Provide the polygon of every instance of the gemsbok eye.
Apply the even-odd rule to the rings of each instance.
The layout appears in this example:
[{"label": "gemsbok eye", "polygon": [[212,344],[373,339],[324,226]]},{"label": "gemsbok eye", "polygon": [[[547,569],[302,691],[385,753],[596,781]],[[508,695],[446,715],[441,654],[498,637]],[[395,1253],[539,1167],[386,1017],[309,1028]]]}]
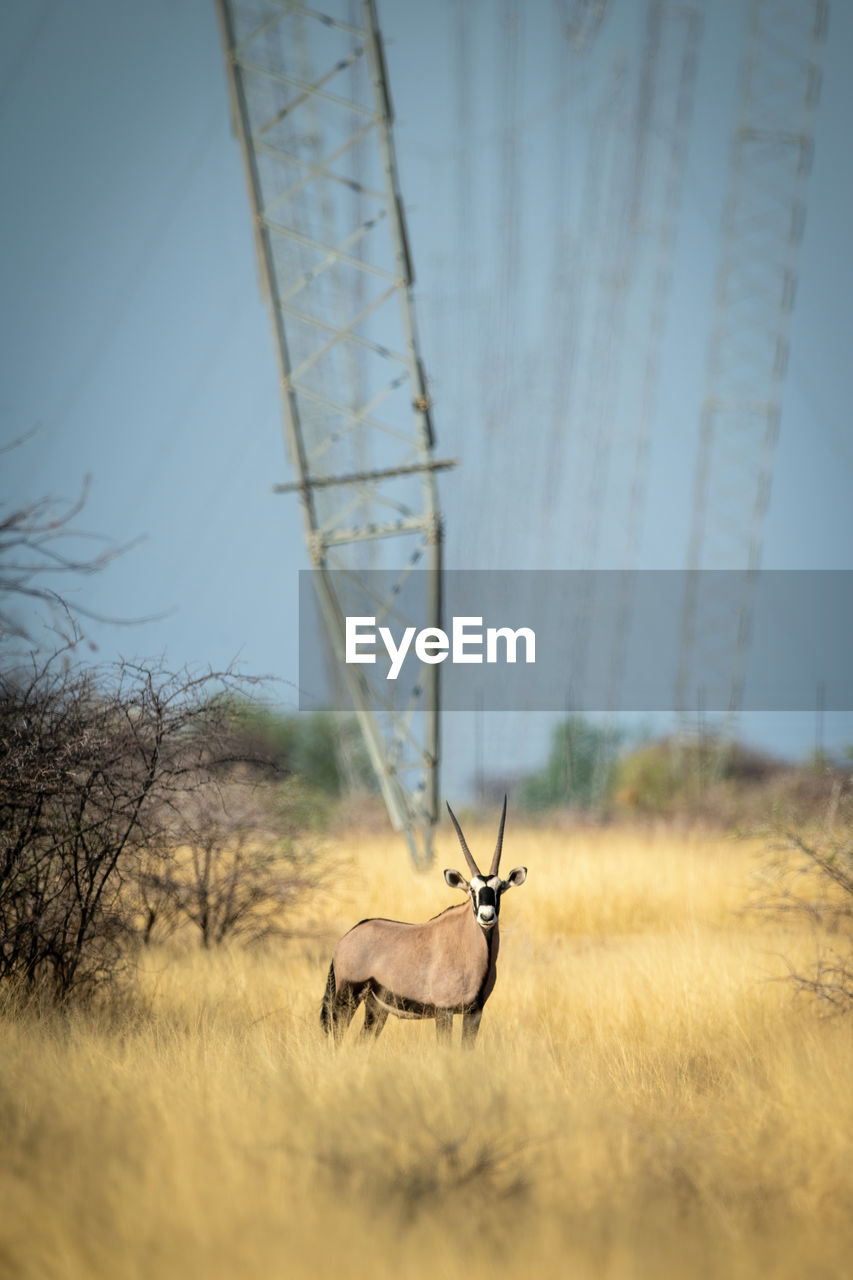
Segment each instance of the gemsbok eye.
[{"label": "gemsbok eye", "polygon": [[515,868],[505,882],[498,876],[508,801],[505,796],[495,851],[487,876],[479,870],[452,809],[447,806],[472,877],[469,882],[458,870],[445,870],[445,883],[468,894],[467,901],[449,908],[421,925],[384,919],[366,919],[354,927],[339,942],[332,959],[321,1009],[322,1028],[339,1042],[360,1003],[366,1005],[362,1035],[377,1036],[390,1013],[403,1018],[434,1018],[439,1041],[450,1041],[454,1014],[462,1015],[462,1043],[471,1046],[476,1040],[483,1008],[495,985],[499,937],[498,919],[501,894],[526,879],[526,867]]}]

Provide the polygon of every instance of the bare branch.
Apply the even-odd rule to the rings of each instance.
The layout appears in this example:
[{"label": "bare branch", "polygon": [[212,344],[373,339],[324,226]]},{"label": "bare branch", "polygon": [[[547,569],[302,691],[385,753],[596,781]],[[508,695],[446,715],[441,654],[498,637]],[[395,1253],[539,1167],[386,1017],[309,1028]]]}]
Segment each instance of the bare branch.
[{"label": "bare branch", "polygon": [[[57,575],[64,577],[91,576],[102,571],[118,557],[137,545],[141,538],[116,546],[99,535],[77,528],[74,523],[86,505],[91,479],[86,476],[76,499],[66,500],[45,497],[11,510],[0,508],[0,637],[9,636],[25,640],[31,639],[28,628],[17,618],[9,602],[16,599],[39,602],[67,617],[79,616],[120,625],[132,625],[151,618],[118,619],[103,615],[77,603],[73,607],[48,579]],[[105,544],[95,555],[79,554],[75,548],[82,542]]]},{"label": "bare branch", "polygon": [[[853,825],[850,820],[850,788],[844,797],[839,786],[833,792],[830,814],[822,832],[808,838],[799,831],[788,831],[784,842],[776,846],[767,870],[771,880],[770,891],[754,905],[774,915],[809,919],[816,932],[818,951],[812,971],[803,973],[787,962],[789,980],[801,991],[811,994],[833,1012],[853,1012]],[[827,935],[842,936],[846,945],[828,947]]]}]

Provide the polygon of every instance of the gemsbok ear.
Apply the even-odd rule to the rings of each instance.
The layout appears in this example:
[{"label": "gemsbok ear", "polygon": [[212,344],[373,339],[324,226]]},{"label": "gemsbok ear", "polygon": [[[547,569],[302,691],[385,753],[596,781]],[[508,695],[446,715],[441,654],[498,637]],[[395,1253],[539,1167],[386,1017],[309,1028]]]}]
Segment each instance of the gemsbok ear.
[{"label": "gemsbok ear", "polygon": [[517,887],[525,882],[527,875],[527,867],[518,867],[512,871],[504,882],[504,890],[508,889],[512,887]]},{"label": "gemsbok ear", "polygon": [[452,888],[457,888],[463,891],[467,891],[469,887],[469,883],[458,871],[450,869],[445,869],[444,876],[446,883]]}]

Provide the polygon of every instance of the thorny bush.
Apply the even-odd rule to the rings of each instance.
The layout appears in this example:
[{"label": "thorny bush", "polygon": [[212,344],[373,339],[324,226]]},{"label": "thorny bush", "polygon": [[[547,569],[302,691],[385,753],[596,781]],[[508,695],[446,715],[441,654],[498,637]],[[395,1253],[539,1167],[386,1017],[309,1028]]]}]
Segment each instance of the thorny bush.
[{"label": "thorny bush", "polygon": [[792,915],[810,920],[814,928],[818,953],[811,971],[805,971],[789,966],[790,978],[799,990],[812,994],[831,1012],[853,1012],[853,787],[836,779],[822,830],[788,832],[785,838],[777,842],[770,865],[771,889],[758,905],[777,916]]},{"label": "thorny bush", "polygon": [[32,657],[28,668],[0,672],[0,980],[13,980],[61,999],[87,991],[117,971],[135,921],[127,886],[136,880],[147,851],[163,847],[187,801],[228,765],[228,720],[233,690],[246,683],[231,673],[175,674],[125,661],[103,669],[70,666],[68,652],[42,660]]}]

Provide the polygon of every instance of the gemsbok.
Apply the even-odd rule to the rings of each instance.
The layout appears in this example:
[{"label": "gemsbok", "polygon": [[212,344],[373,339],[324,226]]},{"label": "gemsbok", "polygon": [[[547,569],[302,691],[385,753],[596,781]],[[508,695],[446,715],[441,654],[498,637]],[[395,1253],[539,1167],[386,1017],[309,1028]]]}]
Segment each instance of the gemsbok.
[{"label": "gemsbok", "polygon": [[506,815],[505,797],[497,841],[488,876],[479,870],[452,809],[447,806],[471,874],[469,881],[457,870],[444,870],[446,884],[467,893],[469,901],[452,906],[422,925],[374,917],[360,922],[341,939],[334,952],[321,1009],[321,1021],[325,1032],[340,1040],[362,1000],[366,1006],[362,1035],[376,1037],[390,1014],[409,1019],[435,1018],[438,1039],[444,1043],[450,1039],[454,1014],[462,1014],[462,1042],[470,1046],[475,1042],[484,1006],[495,985],[501,896],[508,889],[525,883],[527,868],[516,867],[504,881],[498,874]]}]

